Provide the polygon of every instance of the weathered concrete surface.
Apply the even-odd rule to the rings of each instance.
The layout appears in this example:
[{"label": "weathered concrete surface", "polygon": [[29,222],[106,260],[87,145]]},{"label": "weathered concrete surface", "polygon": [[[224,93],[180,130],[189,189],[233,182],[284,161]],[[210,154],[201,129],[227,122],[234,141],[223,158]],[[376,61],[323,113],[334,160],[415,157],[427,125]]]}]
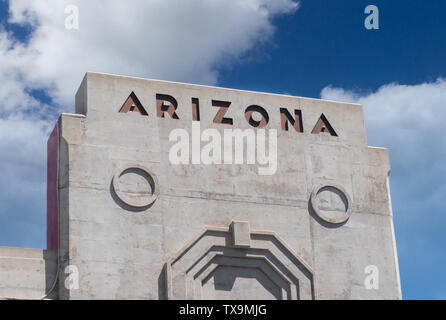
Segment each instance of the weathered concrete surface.
[{"label": "weathered concrete surface", "polygon": [[[249,222],[250,232],[265,231],[276,234],[272,239],[256,243],[251,239],[253,253],[268,247],[268,243],[284,242],[289,251],[278,245],[270,259],[284,262],[277,256],[286,255],[294,262],[282,272],[291,272],[301,262],[308,267],[308,279],[312,280],[313,299],[401,299],[388,182],[390,168],[387,150],[367,147],[362,107],[358,105],[302,98],[92,73],[88,72],[76,96],[76,112],[83,115],[63,115],[61,120],[62,136],[60,151],[60,182],[62,265],[74,264],[79,270],[79,290],[67,290],[61,287],[60,298],[126,298],[149,299],[188,297],[199,297],[195,290],[215,291],[214,298],[246,298],[287,297],[280,293],[280,280],[270,284],[264,278],[268,271],[250,276],[241,272],[244,266],[234,261],[225,267],[219,262],[212,280],[187,288],[189,274],[179,275],[179,280],[170,279],[178,269],[173,262],[171,271],[168,262],[180,252],[180,256],[198,249],[185,245],[207,228],[229,228],[233,221]],[[218,109],[212,106],[212,100],[230,101],[231,105],[225,116],[233,118],[233,128],[251,128],[244,116],[245,108],[251,105],[261,105],[269,114],[268,128],[278,129],[278,167],[275,176],[260,176],[250,165],[171,165],[167,154],[172,144],[168,139],[172,128],[184,128],[190,132],[193,116],[191,98],[199,98],[201,127],[222,130],[232,126],[212,123]],[[125,204],[113,192],[111,182],[116,173],[134,164],[143,167],[157,180],[157,199],[150,207],[139,210]],[[349,195],[350,217],[337,225],[324,221],[311,209],[310,198],[314,188],[323,185],[338,185]],[[292,126],[288,131],[281,130],[280,108],[301,109],[304,133],[296,132]],[[156,115],[156,94],[172,95],[178,102],[176,113],[179,119],[172,119],[167,112],[163,119]],[[143,116],[138,112],[118,113],[132,91],[149,115]],[[379,268],[379,290],[367,290],[364,285],[366,275],[364,270],[370,264]],[[310,133],[323,112],[338,136]],[[200,250],[206,250],[220,243],[219,237],[196,242]],[[259,283],[264,283],[264,293],[259,292]],[[235,254],[228,238],[227,249]],[[337,197],[328,190],[328,197]]]},{"label": "weathered concrete surface", "polygon": [[[367,147],[363,111],[361,105],[295,97],[93,73],[87,73],[76,96],[76,114],[63,114],[57,125],[58,143],[56,174],[52,174],[58,181],[58,193],[51,207],[51,220],[59,223],[51,228],[52,244],[57,243],[55,236],[59,232],[59,299],[198,299],[202,298],[235,299],[400,299],[401,295],[388,178],[390,167],[387,149]],[[254,104],[267,110],[269,121],[264,129],[278,129],[278,164],[274,175],[258,175],[257,166],[244,164],[238,165],[171,164],[169,160],[169,135],[174,128],[182,128],[191,133],[193,119],[197,119],[198,104],[201,129],[252,128],[245,117],[245,109]],[[280,108],[285,108],[294,116],[295,108],[301,111],[303,133],[298,125],[282,129]],[[213,106],[213,100],[232,102],[224,117],[232,118],[233,125],[212,122],[220,109]],[[379,269],[379,288],[367,290],[365,268],[372,265]],[[69,265],[78,271],[79,286],[65,286],[68,274],[64,272]],[[156,99],[167,95],[176,98],[177,109]],[[322,114],[332,127],[320,133]],[[162,118],[157,106],[167,110]],[[60,217],[54,217],[55,207]]]},{"label": "weathered concrete surface", "polygon": [[57,256],[55,251],[42,250],[5,247],[0,247],[0,299],[35,299],[48,298],[50,299],[55,297],[55,292],[45,297],[46,293],[50,290],[54,283],[57,269]]}]

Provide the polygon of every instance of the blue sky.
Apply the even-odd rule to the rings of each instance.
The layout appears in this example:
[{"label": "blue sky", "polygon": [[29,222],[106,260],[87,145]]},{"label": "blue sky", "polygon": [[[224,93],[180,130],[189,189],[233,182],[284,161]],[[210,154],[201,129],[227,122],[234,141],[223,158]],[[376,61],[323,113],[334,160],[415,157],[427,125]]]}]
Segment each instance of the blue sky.
[{"label": "blue sky", "polygon": [[[446,299],[446,254],[446,212],[444,204],[446,191],[446,145],[443,128],[446,111],[446,26],[444,19],[446,1],[371,1],[287,0],[187,1],[171,0],[162,2],[134,0],[132,8],[119,1],[111,0],[106,4],[93,1],[55,1],[52,6],[40,1],[0,1],[0,167],[3,177],[0,187],[0,246],[45,247],[45,152],[47,136],[59,112],[73,112],[73,97],[85,71],[97,71],[254,90],[362,103],[364,107],[369,145],[389,147],[392,167],[391,180],[392,199],[403,295],[407,299]],[[66,30],[64,26],[64,8],[72,2],[79,7],[80,30]],[[371,3],[379,8],[379,30],[364,29],[364,8]]]},{"label": "blue sky", "polygon": [[[287,91],[292,94],[319,98],[321,89],[329,83],[344,88],[356,88],[362,90],[376,90],[385,83],[396,81],[405,84],[415,84],[436,79],[444,75],[446,64],[445,54],[446,50],[444,13],[446,9],[446,3],[439,1],[371,1],[346,0],[341,1],[316,0],[312,1],[301,1],[301,7],[295,14],[277,17],[275,25],[278,29],[273,42],[266,45],[260,52],[253,50],[248,57],[254,61],[239,63],[231,69],[222,71],[219,83],[236,87],[279,92]],[[367,4],[375,4],[380,9],[380,30],[368,30],[363,27],[365,15],[363,11]]]}]

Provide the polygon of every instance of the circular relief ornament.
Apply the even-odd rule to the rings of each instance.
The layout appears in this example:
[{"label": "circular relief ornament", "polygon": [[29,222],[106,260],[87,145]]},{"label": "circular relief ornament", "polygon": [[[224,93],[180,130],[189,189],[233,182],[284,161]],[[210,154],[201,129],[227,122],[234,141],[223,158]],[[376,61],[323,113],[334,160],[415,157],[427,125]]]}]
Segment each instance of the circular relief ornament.
[{"label": "circular relief ornament", "polygon": [[328,185],[318,185],[313,189],[310,200],[313,211],[324,221],[333,224],[338,224],[346,222],[349,218],[351,214],[352,202],[351,198],[347,191],[342,186],[335,184]]},{"label": "circular relief ornament", "polygon": [[121,169],[116,173],[112,179],[112,183],[115,194],[122,202],[129,206],[136,208],[144,208],[153,204],[156,200],[158,196],[158,182],[156,176],[152,173],[148,169],[138,165],[131,165],[124,169]]}]

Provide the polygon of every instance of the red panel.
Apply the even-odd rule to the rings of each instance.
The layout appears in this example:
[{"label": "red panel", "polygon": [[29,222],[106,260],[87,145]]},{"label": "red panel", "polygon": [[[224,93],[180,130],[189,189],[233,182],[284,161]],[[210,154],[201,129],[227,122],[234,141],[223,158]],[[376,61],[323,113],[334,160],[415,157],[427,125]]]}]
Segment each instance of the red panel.
[{"label": "red panel", "polygon": [[60,117],[47,142],[47,250],[57,250],[59,245],[59,189],[58,191],[59,183],[59,147],[61,131],[61,121]]}]

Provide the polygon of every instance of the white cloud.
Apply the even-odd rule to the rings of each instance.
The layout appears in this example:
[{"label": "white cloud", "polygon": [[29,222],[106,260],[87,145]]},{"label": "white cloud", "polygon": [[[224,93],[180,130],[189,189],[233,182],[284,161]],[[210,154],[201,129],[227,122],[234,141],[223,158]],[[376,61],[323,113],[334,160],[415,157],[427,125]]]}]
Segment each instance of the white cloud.
[{"label": "white cloud", "polygon": [[444,196],[446,192],[446,184],[444,178],[446,174],[446,147],[445,130],[446,108],[446,79],[439,79],[434,82],[415,85],[401,85],[394,83],[382,86],[376,92],[366,93],[361,93],[340,88],[327,87],[322,90],[321,97],[326,99],[359,103],[363,105],[369,145],[385,147],[389,148],[392,169],[391,180],[393,199],[398,202],[395,214],[400,218],[402,223],[416,220],[425,221],[426,216],[434,216],[443,219],[444,207]]},{"label": "white cloud", "polygon": [[[94,71],[198,83],[216,84],[219,68],[227,66],[261,44],[271,39],[274,32],[273,18],[279,15],[295,12],[299,4],[293,0],[136,0],[129,1],[111,0],[104,1],[72,0],[33,1],[29,0],[10,0],[8,23],[26,27],[32,30],[25,44],[18,41],[0,25],[0,163],[2,172],[6,172],[8,184],[0,184],[0,223],[13,220],[16,214],[13,209],[30,210],[20,216],[37,217],[42,228],[44,213],[32,212],[44,206],[45,191],[44,182],[46,139],[58,113],[74,111],[74,95],[86,71]],[[79,30],[69,30],[65,29],[65,7],[74,3],[79,9]],[[54,103],[51,108],[34,97],[32,93],[37,91],[44,92]]]},{"label": "white cloud", "polygon": [[46,186],[45,162],[46,156],[45,143],[49,130],[48,121],[33,118],[25,119],[15,116],[4,119],[0,118],[0,170],[1,174],[0,193],[0,245],[18,245],[30,247],[41,247],[45,245],[45,212]]},{"label": "white cloud", "polygon": [[[51,96],[64,106],[72,103],[74,94],[84,73],[88,71],[96,71],[211,84],[215,84],[218,76],[218,67],[239,57],[257,44],[270,38],[274,30],[271,20],[275,15],[295,11],[298,4],[290,0],[237,0],[233,1],[221,0],[134,0],[127,2],[118,0],[98,1],[54,1],[11,0],[9,23],[30,24],[36,29],[25,48],[18,44],[11,53],[22,71],[25,82],[32,87],[39,86],[52,87]],[[66,30],[64,22],[67,16],[63,10],[69,4],[75,4],[79,9],[79,30]]]}]

